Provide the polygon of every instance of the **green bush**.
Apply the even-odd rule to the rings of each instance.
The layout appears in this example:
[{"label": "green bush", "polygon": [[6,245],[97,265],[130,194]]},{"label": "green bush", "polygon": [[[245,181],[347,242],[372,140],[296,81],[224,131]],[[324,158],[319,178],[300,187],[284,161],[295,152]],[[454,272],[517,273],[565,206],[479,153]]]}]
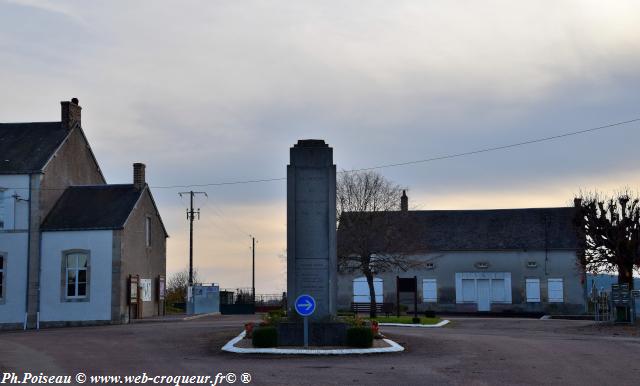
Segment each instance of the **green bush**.
[{"label": "green bush", "polygon": [[412,319],[412,323],[415,324],[419,324],[421,323],[421,319],[418,317],[413,317]]},{"label": "green bush", "polygon": [[274,327],[261,327],[253,331],[252,343],[254,347],[263,348],[273,347],[277,346],[277,329]]},{"label": "green bush", "polygon": [[347,345],[349,346],[363,348],[368,348],[372,346],[373,342],[373,334],[370,327],[352,327],[347,330]]},{"label": "green bush", "polygon": [[276,309],[278,310],[274,310],[268,311],[268,315],[271,317],[282,317],[286,316],[285,310],[283,309]]},{"label": "green bush", "polygon": [[274,311],[270,311],[266,314],[263,317],[263,323],[260,324],[262,325],[274,326],[276,325],[282,320],[284,316],[284,312],[281,310],[276,310]]}]

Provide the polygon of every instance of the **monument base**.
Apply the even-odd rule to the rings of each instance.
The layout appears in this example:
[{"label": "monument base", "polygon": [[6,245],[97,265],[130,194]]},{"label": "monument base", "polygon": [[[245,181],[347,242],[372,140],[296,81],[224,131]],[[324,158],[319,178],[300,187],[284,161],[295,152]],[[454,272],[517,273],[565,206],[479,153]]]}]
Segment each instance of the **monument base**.
[{"label": "monument base", "polygon": [[[340,322],[313,322],[309,321],[309,345],[314,346],[345,346],[348,324]],[[278,346],[304,346],[304,329],[302,321],[296,322],[290,322],[287,321],[279,323],[277,327],[278,333]]]}]

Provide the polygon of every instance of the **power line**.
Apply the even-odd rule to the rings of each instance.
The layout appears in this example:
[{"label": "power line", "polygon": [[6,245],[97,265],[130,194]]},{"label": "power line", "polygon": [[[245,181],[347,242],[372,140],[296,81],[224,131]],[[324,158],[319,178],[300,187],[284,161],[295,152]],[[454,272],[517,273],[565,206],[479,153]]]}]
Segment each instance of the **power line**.
[{"label": "power line", "polygon": [[567,133],[520,142],[507,145],[492,147],[466,152],[458,153],[435,157],[419,160],[397,163],[380,165],[372,167],[363,168],[344,171],[342,173],[372,170],[393,167],[403,166],[453,158],[507,149],[532,144],[549,141],[561,138],[587,133],[593,132],[595,131],[640,121],[640,118],[636,118],[628,121],[619,122],[598,127],[571,132]]},{"label": "power line", "polygon": [[250,236],[250,233],[246,231],[242,228],[236,223],[230,217],[225,215],[223,211],[216,205],[210,201],[205,202],[205,207],[211,209],[214,215],[227,222],[234,230],[238,232],[244,236]]},{"label": "power line", "polygon": [[[416,160],[374,166],[340,171],[339,173],[345,173],[411,165],[467,156],[501,150],[533,144],[550,141],[562,138],[584,134],[640,121],[640,117],[630,120],[618,122],[601,126],[545,137],[504,145],[485,148],[466,152],[456,153]],[[227,181],[208,183],[179,185],[149,186],[153,189],[170,189],[181,188],[204,187],[211,187],[233,185],[282,181],[286,180],[286,176],[285,177],[271,178],[245,180]],[[41,188],[41,190],[64,190],[68,187],[62,188]],[[30,188],[14,188],[8,187],[4,189],[27,190]]]},{"label": "power line", "polygon": [[[570,132],[552,136],[539,138],[515,143],[511,144],[480,149],[472,151],[451,154],[423,159],[397,163],[386,164],[368,167],[341,171],[337,173],[346,173],[404,166],[460,157],[507,149],[521,146],[550,141],[562,138],[584,134],[640,121],[640,117],[630,120],[618,122],[597,127]],[[203,184],[163,186],[155,186],[154,189],[164,189],[190,187],[198,187],[217,186],[232,185],[279,181],[286,180],[286,177],[275,178],[248,180],[231,181]]]}]

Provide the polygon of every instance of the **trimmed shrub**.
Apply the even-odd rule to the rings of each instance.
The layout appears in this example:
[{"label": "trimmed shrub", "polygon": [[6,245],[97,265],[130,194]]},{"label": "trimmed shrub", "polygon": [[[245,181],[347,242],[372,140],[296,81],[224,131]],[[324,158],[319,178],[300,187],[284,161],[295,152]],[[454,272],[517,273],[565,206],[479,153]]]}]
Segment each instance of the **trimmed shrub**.
[{"label": "trimmed shrub", "polygon": [[273,347],[277,346],[278,335],[276,327],[261,327],[253,331],[252,343],[254,347],[263,348]]},{"label": "trimmed shrub", "polygon": [[430,318],[435,318],[436,316],[436,315],[435,311],[432,310],[428,310],[424,312],[425,317]]},{"label": "trimmed shrub", "polygon": [[419,324],[421,323],[421,319],[418,317],[413,317],[412,319],[412,323],[415,324]]},{"label": "trimmed shrub", "polygon": [[373,335],[372,331],[370,327],[352,327],[347,330],[347,345],[349,346],[361,348],[368,348],[372,346],[373,342]]}]

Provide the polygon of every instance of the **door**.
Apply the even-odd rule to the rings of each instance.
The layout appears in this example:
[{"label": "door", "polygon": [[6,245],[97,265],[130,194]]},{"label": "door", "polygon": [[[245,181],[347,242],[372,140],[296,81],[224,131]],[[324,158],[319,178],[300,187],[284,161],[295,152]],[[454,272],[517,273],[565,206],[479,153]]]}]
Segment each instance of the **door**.
[{"label": "door", "polygon": [[479,279],[476,281],[477,285],[477,299],[478,311],[490,311],[490,279]]}]

